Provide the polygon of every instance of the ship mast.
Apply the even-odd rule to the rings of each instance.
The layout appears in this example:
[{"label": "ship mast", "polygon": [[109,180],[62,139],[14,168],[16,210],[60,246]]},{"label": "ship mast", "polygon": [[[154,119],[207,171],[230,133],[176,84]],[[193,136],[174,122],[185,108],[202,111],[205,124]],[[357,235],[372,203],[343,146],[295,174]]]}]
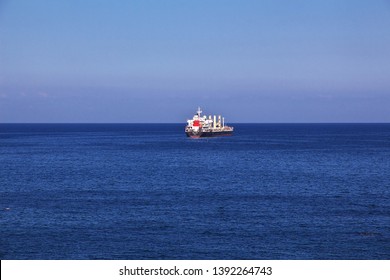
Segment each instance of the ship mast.
[{"label": "ship mast", "polygon": [[200,118],[202,111],[200,107],[198,107],[197,113],[199,117]]}]

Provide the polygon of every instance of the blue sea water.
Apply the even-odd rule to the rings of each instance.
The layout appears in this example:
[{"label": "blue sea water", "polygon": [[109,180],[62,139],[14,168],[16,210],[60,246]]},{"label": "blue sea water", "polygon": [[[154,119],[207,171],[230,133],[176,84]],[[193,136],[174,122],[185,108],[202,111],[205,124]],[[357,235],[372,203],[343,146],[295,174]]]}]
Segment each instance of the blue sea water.
[{"label": "blue sea water", "polygon": [[234,137],[195,139],[186,138],[181,124],[0,124],[0,259],[390,259],[390,124],[236,124]]}]

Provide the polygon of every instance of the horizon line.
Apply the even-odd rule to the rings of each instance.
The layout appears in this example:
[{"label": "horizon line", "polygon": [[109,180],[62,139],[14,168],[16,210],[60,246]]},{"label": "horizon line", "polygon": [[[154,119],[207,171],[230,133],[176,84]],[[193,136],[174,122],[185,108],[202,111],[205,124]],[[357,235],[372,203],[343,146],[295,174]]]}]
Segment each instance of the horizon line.
[{"label": "horizon line", "polygon": [[[3,122],[5,123],[0,123],[0,125],[7,124],[54,124],[52,125],[59,124],[127,124],[158,125],[170,124],[185,125],[185,122]],[[230,122],[228,123],[232,125],[237,124],[390,124],[390,122]]]}]

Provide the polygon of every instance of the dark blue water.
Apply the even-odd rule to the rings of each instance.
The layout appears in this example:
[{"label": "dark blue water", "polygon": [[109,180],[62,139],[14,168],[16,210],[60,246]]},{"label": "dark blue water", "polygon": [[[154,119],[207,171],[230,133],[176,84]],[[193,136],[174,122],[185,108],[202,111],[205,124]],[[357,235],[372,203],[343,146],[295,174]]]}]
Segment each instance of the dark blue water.
[{"label": "dark blue water", "polygon": [[235,136],[209,139],[189,139],[185,137],[182,124],[152,125],[122,124],[0,124],[0,259],[390,259],[390,124],[236,124]]}]

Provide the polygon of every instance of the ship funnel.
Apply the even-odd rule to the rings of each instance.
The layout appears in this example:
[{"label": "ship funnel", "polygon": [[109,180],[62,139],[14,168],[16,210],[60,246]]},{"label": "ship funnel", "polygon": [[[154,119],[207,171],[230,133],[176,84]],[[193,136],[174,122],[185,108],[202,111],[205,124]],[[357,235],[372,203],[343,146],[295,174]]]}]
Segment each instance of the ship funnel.
[{"label": "ship funnel", "polygon": [[216,128],[216,115],[214,115],[213,118],[213,128]]}]

